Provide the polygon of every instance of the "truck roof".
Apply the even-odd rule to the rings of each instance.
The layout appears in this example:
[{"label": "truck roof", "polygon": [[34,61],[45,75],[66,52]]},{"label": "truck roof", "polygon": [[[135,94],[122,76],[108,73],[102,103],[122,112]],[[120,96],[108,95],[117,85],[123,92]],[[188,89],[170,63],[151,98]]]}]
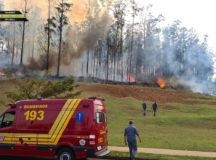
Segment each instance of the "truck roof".
[{"label": "truck roof", "polygon": [[[49,104],[56,103],[65,103],[65,101],[69,100],[67,99],[47,99],[40,98],[36,99],[22,100],[16,102],[15,104],[18,105],[24,104],[28,104],[43,103],[51,103]],[[104,101],[104,99],[100,99],[95,97],[91,97],[89,98],[83,99],[81,100],[94,101],[98,101],[96,102],[100,101]]]},{"label": "truck roof", "polygon": [[[60,99],[59,97],[59,99],[53,98],[38,98],[36,99],[30,99],[17,101],[16,103],[25,102],[36,102],[40,101],[47,102],[63,102],[69,99],[68,97],[68,99],[66,98],[62,99],[64,98]],[[88,98],[81,98],[84,100],[92,100],[92,101],[96,100],[105,101],[104,99],[96,97],[90,97]],[[78,98],[70,98],[73,99],[80,99]]]},{"label": "truck roof", "polygon": [[39,98],[41,99],[36,99],[22,100],[18,101],[15,103],[16,105],[27,104],[43,103],[63,103],[68,99],[43,99]]},{"label": "truck roof", "polygon": [[[40,98],[36,99],[22,100],[15,102],[15,104],[8,104],[7,106],[11,108],[16,108],[16,106],[25,105],[31,105],[40,104],[38,105],[43,104],[63,104],[69,99],[45,99]],[[102,99],[95,97],[89,97],[91,98],[82,99],[82,101],[85,101],[92,102],[97,105],[103,105],[105,100],[103,99]]]}]

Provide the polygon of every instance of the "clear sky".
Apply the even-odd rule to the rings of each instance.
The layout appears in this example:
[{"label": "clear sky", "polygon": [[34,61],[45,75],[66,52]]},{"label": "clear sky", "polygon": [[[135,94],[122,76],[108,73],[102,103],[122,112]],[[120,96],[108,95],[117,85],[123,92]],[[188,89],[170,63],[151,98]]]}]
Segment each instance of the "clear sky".
[{"label": "clear sky", "polygon": [[153,6],[152,11],[156,14],[163,14],[165,17],[166,23],[170,23],[174,20],[178,19],[182,21],[183,25],[190,28],[194,28],[199,35],[202,36],[206,34],[209,36],[209,45],[211,49],[215,52],[216,52],[216,0],[135,0],[138,2],[143,5],[148,3],[153,4]]}]

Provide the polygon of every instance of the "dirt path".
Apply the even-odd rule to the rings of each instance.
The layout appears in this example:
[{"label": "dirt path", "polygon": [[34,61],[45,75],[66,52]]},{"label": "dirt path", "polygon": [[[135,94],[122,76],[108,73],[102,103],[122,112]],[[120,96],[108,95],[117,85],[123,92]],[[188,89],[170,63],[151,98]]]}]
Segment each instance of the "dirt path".
[{"label": "dirt path", "polygon": [[[216,158],[216,152],[207,152],[195,151],[179,150],[163,149],[144,148],[138,148],[138,152],[141,153],[159,154],[164,155],[170,155],[185,156],[202,157],[209,157]],[[112,151],[124,152],[128,152],[128,147],[121,147],[113,146],[109,146],[109,150]]]},{"label": "dirt path", "polygon": [[[178,150],[162,149],[144,148],[138,148],[138,152],[141,153],[146,153],[155,154],[166,155],[183,156],[200,157],[216,158],[216,152],[208,152],[192,151]],[[121,157],[112,157],[106,156],[108,157],[94,158],[89,158],[86,160],[126,160],[129,158]],[[109,150],[112,151],[124,152],[128,152],[128,147],[121,147],[113,146],[109,146]],[[29,158],[17,158],[10,157],[12,158],[4,157],[0,157],[0,159],[5,160],[29,160]],[[49,160],[47,159],[43,159],[31,158],[31,160]],[[138,160],[148,160],[150,159],[136,158]]]}]

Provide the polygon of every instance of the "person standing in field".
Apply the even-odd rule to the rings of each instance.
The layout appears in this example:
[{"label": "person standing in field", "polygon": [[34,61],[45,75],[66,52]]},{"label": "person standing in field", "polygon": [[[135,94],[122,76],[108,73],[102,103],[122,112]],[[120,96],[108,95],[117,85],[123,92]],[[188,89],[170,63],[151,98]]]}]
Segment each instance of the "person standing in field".
[{"label": "person standing in field", "polygon": [[124,136],[125,145],[128,145],[129,149],[130,156],[130,160],[134,160],[137,152],[137,142],[136,137],[138,137],[141,144],[141,140],[138,132],[136,128],[133,124],[133,121],[129,121],[129,125],[126,129],[125,127]]},{"label": "person standing in field", "polygon": [[147,112],[147,103],[146,105],[145,101],[143,101],[142,105],[144,113],[144,116],[146,116]]},{"label": "person standing in field", "polygon": [[156,100],[152,105],[153,115],[156,116],[156,114],[158,106],[156,102]]}]

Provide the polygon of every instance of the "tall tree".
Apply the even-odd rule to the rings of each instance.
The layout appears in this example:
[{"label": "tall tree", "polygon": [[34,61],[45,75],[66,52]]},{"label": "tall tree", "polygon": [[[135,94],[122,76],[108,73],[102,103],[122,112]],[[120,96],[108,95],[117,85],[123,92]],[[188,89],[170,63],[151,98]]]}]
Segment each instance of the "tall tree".
[{"label": "tall tree", "polygon": [[[26,23],[27,22],[23,21],[22,30],[22,35],[21,50],[20,65],[21,67],[23,64],[23,59],[24,47],[25,37]],[[27,13],[28,0],[24,0],[24,16],[26,19],[27,15],[28,11]]]},{"label": "tall tree", "polygon": [[[97,25],[97,21],[99,18],[100,11],[99,8],[98,4],[91,0],[88,0],[86,5],[87,15],[86,13],[86,18],[84,22],[84,29],[86,33],[87,34],[92,33],[90,32],[94,33],[96,27],[100,27],[98,26]],[[86,48],[86,75],[89,76],[90,68],[90,54],[92,51],[94,47],[95,46],[87,45]],[[93,56],[92,55],[93,61],[93,75],[94,75],[96,67],[96,59],[95,52]],[[93,45],[95,45],[94,43]]]},{"label": "tall tree", "polygon": [[16,32],[15,28],[15,24],[13,24],[13,34],[12,47],[12,54],[11,63],[11,67],[13,67],[14,63],[15,49],[15,48],[16,42],[15,44],[16,37],[16,33],[14,32]]},{"label": "tall tree", "polygon": [[50,23],[51,19],[51,4],[50,0],[48,0],[48,17],[47,24],[48,22],[47,29],[47,36],[48,40],[47,49],[47,58],[46,56],[47,60],[46,64],[47,63],[46,69],[48,73],[49,67],[49,60],[50,46],[50,25],[51,21]]},{"label": "tall tree", "polygon": [[59,35],[59,40],[58,55],[57,72],[56,76],[59,77],[60,72],[61,60],[62,44],[62,38],[64,26],[68,25],[68,18],[66,14],[70,9],[72,5],[72,4],[65,2],[63,1],[65,0],[61,0],[61,1],[56,8],[57,10],[57,16],[56,20],[57,24],[57,28]]},{"label": "tall tree", "polygon": [[46,70],[48,74],[50,63],[49,65],[50,53],[51,42],[52,34],[56,32],[55,31],[56,25],[54,21],[55,21],[55,17],[52,17],[51,19],[51,0],[48,0],[48,16],[47,23],[45,25],[45,30],[47,34],[47,43],[46,58]]},{"label": "tall tree", "polygon": [[124,71],[123,62],[123,41],[124,35],[123,37],[125,22],[125,18],[126,2],[124,0],[120,0],[115,4],[113,8],[113,12],[115,20],[115,24],[114,24],[116,27],[115,32],[116,30],[116,38],[115,36],[116,42],[116,54],[113,55],[115,56],[114,59],[118,62],[117,64],[117,68],[115,65],[116,62],[114,60],[114,74],[115,74],[115,70],[117,70],[116,72],[119,72],[121,77],[121,81],[123,81],[123,75]]},{"label": "tall tree", "polygon": [[137,4],[134,0],[129,1],[131,2],[131,10],[132,10],[131,14],[132,18],[131,31],[131,38],[130,51],[129,64],[129,68],[128,72],[129,82],[130,80],[131,74],[133,73],[132,66],[133,55],[134,47],[134,33],[135,23],[135,19],[138,14],[140,11],[140,9]]}]

